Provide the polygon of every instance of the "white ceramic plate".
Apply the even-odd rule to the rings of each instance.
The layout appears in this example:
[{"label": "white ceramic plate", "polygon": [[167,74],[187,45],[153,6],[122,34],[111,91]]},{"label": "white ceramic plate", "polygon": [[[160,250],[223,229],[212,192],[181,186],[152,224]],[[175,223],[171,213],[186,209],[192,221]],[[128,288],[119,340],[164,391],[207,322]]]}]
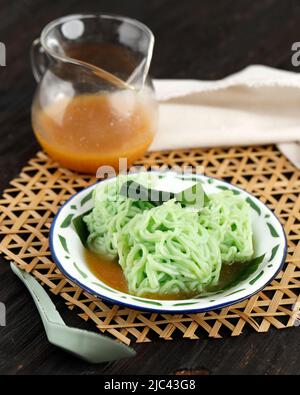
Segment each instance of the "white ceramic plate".
[{"label": "white ceramic plate", "polygon": [[[84,248],[72,225],[72,219],[92,208],[92,192],[97,184],[88,187],[75,195],[65,203],[55,217],[51,227],[50,236],[50,247],[53,259],[63,274],[86,291],[98,298],[117,304],[140,310],[161,312],[178,313],[204,312],[235,304],[249,297],[258,292],[274,279],[284,264],[287,252],[287,242],[283,228],[279,221],[270,209],[254,196],[230,184],[220,180],[204,176],[198,174],[197,178],[203,183],[205,190],[208,194],[227,189],[231,189],[250,204],[252,208],[254,242],[256,263],[254,272],[245,279],[230,289],[198,298],[182,300],[155,300],[138,297],[117,291],[99,280],[89,269],[84,259]],[[110,179],[102,182],[110,182]]]}]

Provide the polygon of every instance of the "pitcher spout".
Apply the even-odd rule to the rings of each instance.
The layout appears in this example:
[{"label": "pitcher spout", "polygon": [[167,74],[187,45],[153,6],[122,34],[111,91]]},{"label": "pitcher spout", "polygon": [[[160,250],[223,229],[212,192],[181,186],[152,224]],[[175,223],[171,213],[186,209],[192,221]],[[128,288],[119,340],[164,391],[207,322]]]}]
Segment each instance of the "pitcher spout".
[{"label": "pitcher spout", "polygon": [[[86,73],[91,73],[117,89],[129,89],[139,90],[143,89],[147,78],[152,57],[154,42],[154,37],[151,31],[141,22],[126,17],[107,15],[72,15],[55,20],[47,25],[41,34],[41,50],[34,51],[39,54],[43,51],[49,58],[62,63],[68,63],[82,68]],[[87,36],[91,36],[91,42],[87,42]],[[86,38],[83,46],[82,37]],[[39,58],[35,63],[42,62]],[[97,30],[97,35],[93,34]]]}]

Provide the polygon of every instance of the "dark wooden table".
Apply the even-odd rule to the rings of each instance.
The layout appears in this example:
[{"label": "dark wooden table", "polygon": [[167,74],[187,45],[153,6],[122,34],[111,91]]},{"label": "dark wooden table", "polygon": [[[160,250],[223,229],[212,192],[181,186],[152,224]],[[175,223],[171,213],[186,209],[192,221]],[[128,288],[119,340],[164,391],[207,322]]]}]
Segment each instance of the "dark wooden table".
[{"label": "dark wooden table", "polygon": [[[85,12],[110,12],[127,15],[141,20],[152,29],[156,37],[156,44],[151,73],[154,77],[213,79],[221,78],[250,64],[260,63],[288,70],[296,70],[291,63],[291,47],[293,42],[300,41],[300,2],[289,0],[150,0],[84,0],[45,1],[39,0],[0,0],[0,40],[7,46],[7,67],[0,67],[0,190],[4,189],[25,163],[38,149],[30,124],[30,106],[35,87],[29,64],[29,51],[31,43],[39,34],[43,26],[51,20],[65,14]],[[198,341],[177,341],[135,345],[137,356],[130,360],[95,366],[84,363],[48,344],[36,309],[25,288],[11,272],[6,261],[1,256],[0,275],[0,301],[7,305],[7,327],[0,327],[0,374],[170,374],[185,369],[211,374],[300,374],[300,327],[282,331],[272,330],[267,334],[258,334],[250,331],[237,338],[229,338],[218,340],[204,338]],[[69,312],[57,297],[54,301],[69,324],[86,327],[81,320]]]}]

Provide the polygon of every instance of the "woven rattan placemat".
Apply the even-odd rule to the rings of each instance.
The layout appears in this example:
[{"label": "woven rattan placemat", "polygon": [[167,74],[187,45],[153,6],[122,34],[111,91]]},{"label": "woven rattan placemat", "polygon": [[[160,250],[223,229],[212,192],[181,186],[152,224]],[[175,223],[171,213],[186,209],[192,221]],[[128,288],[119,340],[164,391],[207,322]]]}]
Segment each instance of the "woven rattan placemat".
[{"label": "woven rattan placemat", "polygon": [[156,166],[191,165],[195,167],[202,165],[206,175],[224,179],[245,189],[257,196],[273,210],[285,226],[289,246],[287,260],[284,269],[271,284],[258,294],[239,304],[216,311],[198,314],[175,315],[137,312],[96,299],[73,284],[62,275],[52,261],[48,245],[48,233],[53,217],[62,203],[75,193],[95,181],[93,177],[80,175],[59,167],[43,153],[38,153],[23,169],[18,177],[11,181],[0,200],[0,230],[2,239],[0,249],[6,258],[15,262],[22,268],[30,272],[53,293],[62,297],[69,308],[74,310],[84,320],[92,320],[100,331],[108,333],[129,345],[130,341],[147,342],[158,337],[169,340],[180,337],[195,339],[205,335],[215,338],[228,334],[239,336],[245,327],[251,327],[258,332],[266,332],[273,326],[279,329],[290,327],[299,323],[300,301],[300,172],[273,146],[260,146],[258,147],[219,149],[195,149],[148,153],[139,163],[147,167]]}]

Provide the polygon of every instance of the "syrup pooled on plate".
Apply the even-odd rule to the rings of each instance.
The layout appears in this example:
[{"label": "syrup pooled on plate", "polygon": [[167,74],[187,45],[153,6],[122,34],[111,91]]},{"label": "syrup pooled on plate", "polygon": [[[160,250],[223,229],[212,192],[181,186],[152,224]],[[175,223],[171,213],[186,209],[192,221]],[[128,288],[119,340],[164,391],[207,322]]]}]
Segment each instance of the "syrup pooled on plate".
[{"label": "syrup pooled on plate", "polygon": [[[91,272],[101,281],[112,288],[125,293],[129,293],[127,283],[121,267],[116,260],[112,261],[106,258],[94,253],[85,248],[84,255],[86,263]],[[208,290],[208,292],[216,292],[220,291],[237,279],[245,269],[245,263],[234,263],[231,265],[223,265],[220,274],[219,284]],[[153,294],[147,294],[141,296],[145,298],[161,300],[183,300],[192,298],[196,296],[195,294],[177,293],[179,294],[159,294],[161,293]]]},{"label": "syrup pooled on plate", "polygon": [[112,288],[117,290],[121,292],[128,293],[128,289],[126,280],[121,267],[120,266],[117,261],[111,261],[106,258],[94,253],[87,249],[84,249],[84,257],[88,267],[93,274],[100,280]]}]

